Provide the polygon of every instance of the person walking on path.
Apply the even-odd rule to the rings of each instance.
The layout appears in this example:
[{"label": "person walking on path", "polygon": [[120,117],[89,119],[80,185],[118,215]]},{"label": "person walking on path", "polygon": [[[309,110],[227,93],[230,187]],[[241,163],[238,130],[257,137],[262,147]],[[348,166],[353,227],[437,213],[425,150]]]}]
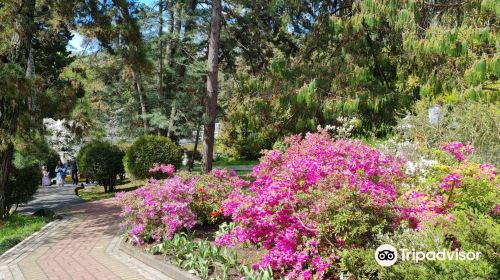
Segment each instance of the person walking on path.
[{"label": "person walking on path", "polygon": [[59,160],[55,168],[57,185],[63,187],[64,185],[64,179],[66,175],[66,168],[63,163]]},{"label": "person walking on path", "polygon": [[73,184],[77,186],[79,181],[78,178],[78,168],[76,159],[73,159],[71,165],[71,172],[72,176]]},{"label": "person walking on path", "polygon": [[48,171],[46,166],[43,166],[42,169],[42,186],[47,187],[51,185],[49,174],[50,176],[50,173]]}]

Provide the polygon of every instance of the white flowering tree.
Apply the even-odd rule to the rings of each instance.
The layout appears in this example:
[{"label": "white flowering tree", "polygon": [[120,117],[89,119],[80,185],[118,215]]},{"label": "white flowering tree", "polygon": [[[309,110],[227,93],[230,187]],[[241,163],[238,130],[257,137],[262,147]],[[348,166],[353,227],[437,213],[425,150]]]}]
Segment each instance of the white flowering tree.
[{"label": "white flowering tree", "polygon": [[68,156],[74,157],[80,148],[82,144],[82,140],[79,136],[74,133],[76,126],[79,126],[74,121],[62,119],[56,120],[50,118],[46,118],[42,121],[47,132],[47,140],[50,146],[59,153],[62,159],[64,159]]}]

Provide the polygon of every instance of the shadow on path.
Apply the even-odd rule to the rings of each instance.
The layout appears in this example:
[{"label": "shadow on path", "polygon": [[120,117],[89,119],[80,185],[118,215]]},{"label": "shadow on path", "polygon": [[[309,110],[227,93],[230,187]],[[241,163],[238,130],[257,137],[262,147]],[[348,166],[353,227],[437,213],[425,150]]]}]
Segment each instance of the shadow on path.
[{"label": "shadow on path", "polygon": [[59,209],[65,208],[69,206],[81,203],[85,201],[75,195],[74,188],[75,190],[75,185],[67,184],[63,187],[58,187],[54,186],[46,187],[39,187],[36,194],[32,197],[34,198],[26,204],[20,205],[17,211],[20,213],[31,214],[41,208],[47,208],[51,209],[55,211]]}]

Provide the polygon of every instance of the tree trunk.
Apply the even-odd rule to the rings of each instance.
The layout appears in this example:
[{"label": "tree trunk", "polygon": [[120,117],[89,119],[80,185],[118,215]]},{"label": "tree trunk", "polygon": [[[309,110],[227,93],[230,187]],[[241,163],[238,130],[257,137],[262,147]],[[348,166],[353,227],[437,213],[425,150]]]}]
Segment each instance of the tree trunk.
[{"label": "tree trunk", "polygon": [[[175,24],[176,37],[172,46],[172,55],[174,55],[177,50],[182,48],[186,44],[188,39],[186,34],[190,32],[194,25],[194,21],[193,17],[197,4],[197,0],[192,0],[187,6],[186,18],[184,32],[182,41],[180,40],[181,36],[181,12],[184,6],[178,2],[176,6],[176,11],[177,9]],[[172,104],[167,135],[171,139],[175,128],[174,123],[178,105],[176,101],[176,96],[174,92],[172,99]],[[171,89],[178,90],[179,86],[182,82],[185,76],[186,72],[186,61],[182,61],[178,64],[176,73],[178,74],[177,81],[171,84]]]},{"label": "tree trunk", "polygon": [[168,16],[168,20],[167,25],[168,25],[169,39],[166,48],[166,52],[165,63],[166,67],[170,67],[171,62],[172,58],[172,39],[174,32],[174,27],[175,27],[174,23],[174,19],[175,15],[174,10],[173,0],[170,0],[167,5]]},{"label": "tree trunk", "polygon": [[[191,31],[195,25],[195,13],[197,4],[197,0],[191,0],[189,4],[187,5],[185,15],[186,20],[185,21],[185,25],[184,31],[182,35],[182,39],[180,42],[180,48],[182,49],[188,42],[191,39],[189,35]],[[179,75],[180,82],[185,77],[186,71],[186,66],[190,58],[185,54],[181,63],[179,63],[179,67],[178,71]]]},{"label": "tree trunk", "polygon": [[[173,44],[172,42],[171,56],[173,56],[178,48],[182,49],[187,40],[186,34],[192,30],[194,23],[193,15],[197,4],[197,0],[191,0],[186,9],[186,18],[184,32],[182,41],[180,40],[181,30],[181,20],[182,18],[181,13],[184,9],[183,8],[184,6],[179,2],[177,2],[176,8],[177,14],[176,12],[175,27],[176,37]],[[176,95],[175,97],[175,93],[172,98],[172,104],[167,135],[170,138],[172,138],[175,126],[174,125],[177,108]],[[182,62],[178,64],[177,72],[178,74],[177,82],[171,85],[171,89],[178,89],[177,87],[182,81],[185,75],[186,71],[186,62],[182,61]]]},{"label": "tree trunk", "polygon": [[[174,17],[173,4],[170,9],[171,21],[168,23],[172,25],[168,28],[170,28],[172,37],[169,46],[168,54],[169,58],[169,63],[168,67],[172,69],[174,65],[173,60],[175,54],[179,46],[179,40],[181,28],[181,23],[183,6],[181,2],[177,1],[175,7],[175,20]],[[167,137],[172,139],[175,126],[174,127],[175,118],[177,111],[176,93],[176,89],[177,81],[180,77],[172,77],[169,87],[171,95],[171,110],[169,119],[169,123],[167,133]]]},{"label": "tree trunk", "polygon": [[[175,27],[175,16],[174,5],[173,0],[170,0],[167,5],[168,17],[168,21],[167,26],[168,24],[169,39],[166,47],[166,51],[165,64],[170,71],[171,67],[173,58],[173,39]],[[167,81],[168,84],[167,89],[167,96],[172,92],[172,88],[171,75],[166,76],[170,77]],[[167,130],[167,137],[172,138],[172,131],[171,129],[172,121],[169,117],[169,122]],[[171,112],[171,116],[173,111],[175,111],[174,105],[175,107],[174,101],[173,103],[174,98],[172,98],[171,107],[172,105]],[[167,114],[167,110],[165,107],[165,115]]]},{"label": "tree trunk", "polygon": [[143,123],[144,132],[147,133],[149,129],[146,114],[147,116],[147,110],[145,102],[145,99],[143,95],[142,88],[142,83],[141,79],[140,74],[136,73],[136,70],[132,69],[132,74],[135,88],[138,95],[141,109],[141,116]]},{"label": "tree trunk", "polygon": [[214,143],[215,125],[217,110],[218,80],[218,56],[220,39],[221,17],[221,0],[213,0],[212,9],[212,15],[210,31],[210,35],[208,53],[208,66],[207,85],[206,108],[206,120],[204,128],[204,145],[202,169],[202,173],[209,173],[212,169]]},{"label": "tree trunk", "polygon": [[[158,105],[160,109],[160,113],[163,106],[163,53],[163,37],[162,39],[163,33],[163,10],[164,4],[163,0],[159,0],[159,30],[158,34],[159,38],[159,47],[158,45],[159,51],[159,87],[157,96],[158,98]],[[161,131],[158,127],[158,132],[157,130],[158,135],[161,135]]]},{"label": "tree trunk", "polygon": [[195,140],[193,151],[193,153],[190,159],[189,166],[188,165],[188,170],[190,173],[193,169],[195,159],[195,155],[197,151],[200,134],[201,126],[201,120],[200,120],[197,125],[196,135]]},{"label": "tree trunk", "polygon": [[174,121],[176,114],[177,106],[176,108],[177,103],[174,96],[174,98],[172,101],[172,106],[170,115],[169,120],[168,130],[167,135],[168,138],[172,139],[174,130]]},{"label": "tree trunk", "polygon": [[14,149],[13,144],[8,144],[5,150],[0,152],[0,220],[8,214],[8,210],[6,209],[5,200],[6,199],[5,194],[5,190],[9,175],[11,170],[11,166]]}]

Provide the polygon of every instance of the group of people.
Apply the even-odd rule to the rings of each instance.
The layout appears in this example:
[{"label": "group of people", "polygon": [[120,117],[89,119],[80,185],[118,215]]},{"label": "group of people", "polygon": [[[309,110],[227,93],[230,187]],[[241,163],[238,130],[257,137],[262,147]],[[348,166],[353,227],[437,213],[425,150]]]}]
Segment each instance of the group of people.
[{"label": "group of people", "polygon": [[[73,159],[65,163],[59,160],[56,165],[55,169],[56,179],[56,186],[62,186],[63,188],[68,171],[71,173],[72,180],[74,185],[78,185],[79,180],[78,177],[78,166],[76,160]],[[42,186],[48,186],[52,185],[50,174],[46,166],[42,166]]]}]

